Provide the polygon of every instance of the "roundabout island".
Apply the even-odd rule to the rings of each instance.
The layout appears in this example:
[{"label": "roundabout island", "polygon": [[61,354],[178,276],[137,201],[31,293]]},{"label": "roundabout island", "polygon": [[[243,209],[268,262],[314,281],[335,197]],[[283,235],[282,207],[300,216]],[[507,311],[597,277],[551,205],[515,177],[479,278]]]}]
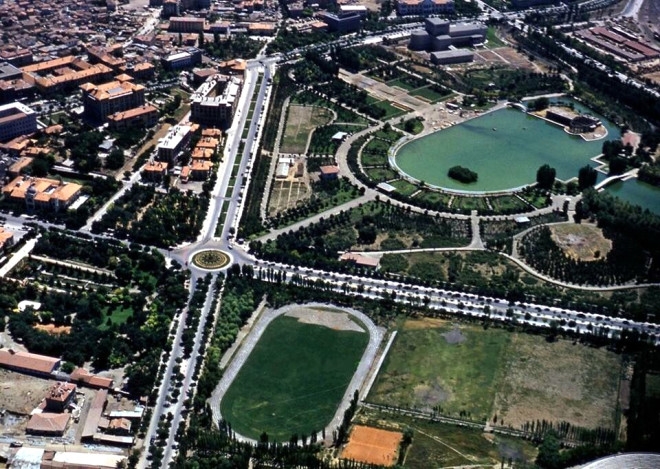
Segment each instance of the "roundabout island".
[{"label": "roundabout island", "polygon": [[192,254],[191,261],[194,266],[200,269],[208,271],[214,271],[223,269],[229,266],[232,260],[231,256],[223,251],[216,249],[206,249]]}]

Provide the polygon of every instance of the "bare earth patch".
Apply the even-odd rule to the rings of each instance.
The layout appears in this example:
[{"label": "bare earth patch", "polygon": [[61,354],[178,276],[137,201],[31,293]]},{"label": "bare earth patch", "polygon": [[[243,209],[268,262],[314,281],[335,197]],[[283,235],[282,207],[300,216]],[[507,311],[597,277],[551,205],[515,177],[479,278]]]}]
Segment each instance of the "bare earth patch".
[{"label": "bare earth patch", "polygon": [[351,434],[348,444],[342,452],[341,458],[345,459],[349,459],[370,464],[389,466],[393,465],[396,461],[398,449],[403,436],[400,432],[395,432],[363,426],[355,426]]},{"label": "bare earth patch", "polygon": [[462,334],[457,325],[452,330],[441,335],[445,338],[445,339],[448,344],[459,344],[465,341],[466,337]]},{"label": "bare earth patch", "polygon": [[366,332],[363,328],[354,321],[348,313],[344,312],[313,308],[305,308],[301,307],[286,313],[285,316],[297,318],[302,323],[324,326],[336,330],[347,331]]},{"label": "bare earth patch", "polygon": [[568,223],[566,224],[552,225],[550,228],[553,241],[564,250],[565,253],[576,260],[587,261],[592,261],[602,259],[606,257],[612,247],[612,241],[604,237],[602,230],[595,225],[591,224],[578,224]]},{"label": "bare earth patch", "polygon": [[71,330],[71,326],[56,326],[53,324],[38,324],[34,326],[35,329],[43,331],[53,335],[69,334]]},{"label": "bare earth patch", "polygon": [[412,330],[422,329],[437,328],[443,327],[449,322],[443,319],[425,317],[417,319],[406,321],[402,328]]},{"label": "bare earth patch", "polygon": [[44,379],[29,376],[6,370],[0,370],[0,408],[13,413],[26,415],[30,413],[44,398],[48,389],[52,386],[54,382]]},{"label": "bare earth patch", "polygon": [[591,428],[601,427],[614,429],[619,380],[621,373],[621,357],[607,350],[575,345],[569,341],[541,342],[532,336],[516,333],[512,339],[501,385],[495,397],[494,414],[498,416],[498,422],[518,428],[527,422],[542,420],[553,422],[566,421],[573,425]]},{"label": "bare earth patch", "polygon": [[432,411],[432,407],[440,403],[447,401],[450,397],[450,393],[443,388],[439,382],[433,382],[429,384],[419,384],[414,387],[414,391],[415,401],[421,404],[424,410]]}]

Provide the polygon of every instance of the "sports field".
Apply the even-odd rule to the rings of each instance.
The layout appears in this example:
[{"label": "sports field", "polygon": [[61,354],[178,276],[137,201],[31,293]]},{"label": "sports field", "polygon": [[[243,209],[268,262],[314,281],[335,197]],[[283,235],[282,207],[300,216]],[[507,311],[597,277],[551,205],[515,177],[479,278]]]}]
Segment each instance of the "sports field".
[{"label": "sports field", "polygon": [[575,426],[591,428],[601,427],[615,429],[618,391],[621,372],[621,356],[603,349],[592,348],[566,341],[547,342],[544,337],[521,333],[512,333],[502,329],[485,329],[480,325],[455,325],[442,319],[407,320],[403,324],[367,400],[371,402],[430,411],[435,408],[444,415],[480,421],[488,421],[518,428],[526,422],[541,420],[556,422],[566,421]]},{"label": "sports field", "polygon": [[377,428],[355,425],[351,433],[348,443],[341,454],[341,458],[372,464],[387,466],[391,466],[396,462],[397,454],[403,435],[399,432],[390,431]]},{"label": "sports field", "polygon": [[366,331],[360,332],[343,327],[339,328],[300,322],[294,317],[280,316],[270,323],[222,399],[220,408],[223,418],[231,423],[234,430],[241,435],[258,440],[263,432],[267,433],[270,441],[288,441],[292,434],[309,435],[313,432],[320,432],[331,420],[356,369],[369,340],[369,335]]}]

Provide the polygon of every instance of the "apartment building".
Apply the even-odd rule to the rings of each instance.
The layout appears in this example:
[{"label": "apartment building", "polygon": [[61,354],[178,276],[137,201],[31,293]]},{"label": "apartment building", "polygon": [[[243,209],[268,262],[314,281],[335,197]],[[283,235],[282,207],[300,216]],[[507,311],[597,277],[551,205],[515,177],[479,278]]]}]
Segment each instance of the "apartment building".
[{"label": "apartment building", "polygon": [[145,87],[128,81],[122,81],[117,80],[99,85],[95,85],[92,83],[86,83],[80,86],[83,93],[84,114],[87,119],[96,122],[105,122],[110,115],[127,110],[142,107],[145,103]]},{"label": "apartment building", "polygon": [[5,142],[19,136],[26,135],[36,132],[37,128],[37,115],[30,107],[18,102],[12,103],[0,106],[0,142]]}]

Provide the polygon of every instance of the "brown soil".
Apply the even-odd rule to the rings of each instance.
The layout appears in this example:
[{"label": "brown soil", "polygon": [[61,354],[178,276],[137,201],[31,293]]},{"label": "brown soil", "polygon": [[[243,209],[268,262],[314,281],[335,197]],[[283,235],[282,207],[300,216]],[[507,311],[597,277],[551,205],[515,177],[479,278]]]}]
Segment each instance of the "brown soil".
[{"label": "brown soil", "polygon": [[16,414],[28,415],[44,398],[48,389],[53,385],[54,381],[29,376],[6,370],[0,370],[0,408]]},{"label": "brown soil", "polygon": [[591,224],[582,224],[578,225],[570,223],[565,224],[555,225],[550,227],[553,240],[566,254],[575,259],[583,261],[593,261],[605,258],[612,248],[612,241],[604,237],[602,230],[595,225]]},{"label": "brown soil", "polygon": [[396,461],[398,449],[402,438],[401,433],[362,426],[355,426],[351,434],[349,441],[347,445],[341,454],[341,458],[345,459],[349,459],[370,464],[389,466],[393,465]]},{"label": "brown soil", "polygon": [[348,313],[340,311],[332,311],[321,309],[300,307],[302,308],[296,308],[291,311],[286,313],[286,316],[291,317],[298,318],[299,322],[324,326],[336,330],[347,330],[359,332],[364,332],[363,328],[353,321],[351,317]]},{"label": "brown soil", "polygon": [[38,324],[34,326],[35,329],[43,331],[53,335],[69,334],[71,330],[71,326],[56,326],[52,324]]}]

